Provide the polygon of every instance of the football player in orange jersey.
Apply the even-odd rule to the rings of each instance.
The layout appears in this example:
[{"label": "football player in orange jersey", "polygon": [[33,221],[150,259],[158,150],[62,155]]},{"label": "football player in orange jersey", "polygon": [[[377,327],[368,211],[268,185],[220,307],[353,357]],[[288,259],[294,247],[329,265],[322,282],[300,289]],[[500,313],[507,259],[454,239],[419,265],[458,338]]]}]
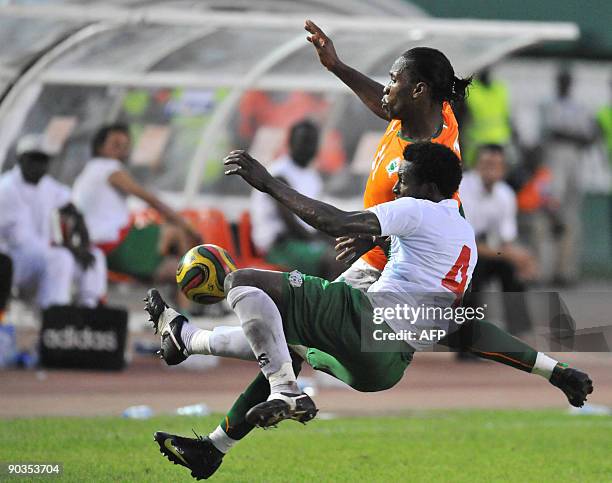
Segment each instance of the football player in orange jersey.
[{"label": "football player in orange jersey", "polygon": [[[443,53],[432,48],[418,47],[408,50],[397,59],[391,67],[389,83],[384,86],[345,64],[339,59],[331,39],[312,21],[307,20],[304,27],[311,35],[306,38],[314,46],[322,65],[350,87],[373,113],[390,122],[379,144],[373,160],[364,195],[364,208],[393,200],[392,189],[397,180],[397,169],[406,146],[414,142],[430,141],[446,145],[460,157],[458,125],[452,110],[452,103],[463,100],[470,80],[457,78],[451,64]],[[386,256],[383,249],[387,240],[344,237],[338,241],[339,260],[354,264],[340,278],[355,288],[365,290],[377,280],[386,263]]]}]

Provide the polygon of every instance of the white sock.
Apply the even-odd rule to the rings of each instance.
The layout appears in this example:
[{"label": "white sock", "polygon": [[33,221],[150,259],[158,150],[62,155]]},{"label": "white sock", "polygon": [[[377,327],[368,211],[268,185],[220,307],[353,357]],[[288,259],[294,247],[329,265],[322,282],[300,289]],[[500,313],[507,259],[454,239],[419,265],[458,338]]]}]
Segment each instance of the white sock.
[{"label": "white sock", "polygon": [[296,377],[291,362],[282,365],[280,370],[272,374],[268,377],[272,394],[283,392],[297,393],[301,393],[297,384]]},{"label": "white sock", "polygon": [[291,358],[283,330],[281,315],[273,300],[261,289],[249,286],[239,286],[231,289],[226,296],[228,302],[239,318],[245,335],[248,341],[264,375],[269,379],[271,375],[280,372],[286,362],[291,364]]},{"label": "white sock", "polygon": [[210,355],[210,350],[208,340],[210,333],[210,331],[200,329],[193,324],[188,322],[184,322],[181,329],[181,338],[189,354],[199,354]]},{"label": "white sock", "polygon": [[189,353],[190,354],[209,355],[253,361],[255,357],[247,339],[241,327],[231,326],[223,326],[215,327],[212,331],[201,329],[190,323],[184,323],[181,332],[181,337]]},{"label": "white sock", "polygon": [[547,379],[550,379],[554,369],[558,362],[545,354],[538,351],[536,360],[532,369],[531,373],[539,375]]},{"label": "white sock", "polygon": [[212,331],[198,328],[193,324],[186,322],[182,325],[181,336],[189,354],[210,355],[253,361],[255,357],[247,339],[241,327],[231,326],[223,326],[215,327]]},{"label": "white sock", "polygon": [[255,356],[247,338],[243,331],[242,327],[232,326],[220,326],[215,328],[210,334],[209,343],[210,353],[217,356],[233,358],[244,360],[255,361]]},{"label": "white sock", "polygon": [[213,432],[209,434],[209,438],[215,447],[224,454],[228,452],[238,441],[238,440],[231,439],[219,425]]}]

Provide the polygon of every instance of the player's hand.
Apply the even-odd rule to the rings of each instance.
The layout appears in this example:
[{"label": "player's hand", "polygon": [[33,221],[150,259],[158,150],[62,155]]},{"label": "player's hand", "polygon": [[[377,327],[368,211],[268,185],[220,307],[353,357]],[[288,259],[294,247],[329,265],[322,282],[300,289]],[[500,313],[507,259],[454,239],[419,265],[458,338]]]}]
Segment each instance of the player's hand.
[{"label": "player's hand", "polygon": [[93,266],[95,262],[95,258],[93,254],[86,249],[82,248],[74,248],[69,251],[71,251],[76,261],[81,267],[83,270],[87,270]]},{"label": "player's hand", "polygon": [[259,191],[265,191],[268,184],[273,178],[263,165],[249,155],[246,151],[240,150],[236,150],[229,153],[224,160],[225,170],[225,175],[239,175],[252,186]]},{"label": "player's hand", "polygon": [[321,64],[329,70],[333,70],[340,62],[340,61],[332,41],[315,23],[310,20],[305,20],[305,30],[312,34],[307,37],[307,39],[315,48],[319,57]]},{"label": "player's hand", "polygon": [[345,236],[336,238],[336,244],[335,249],[337,253],[336,260],[344,263],[350,265],[359,259],[363,255],[372,249],[375,245],[372,236],[362,235],[356,235],[354,236]]}]

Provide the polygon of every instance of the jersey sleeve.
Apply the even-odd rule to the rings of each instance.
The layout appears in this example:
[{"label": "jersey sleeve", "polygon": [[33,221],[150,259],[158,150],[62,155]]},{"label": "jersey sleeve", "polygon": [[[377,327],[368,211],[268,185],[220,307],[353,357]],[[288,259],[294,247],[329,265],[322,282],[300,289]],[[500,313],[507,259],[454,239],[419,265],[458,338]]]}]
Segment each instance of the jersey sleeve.
[{"label": "jersey sleeve", "polygon": [[115,160],[109,160],[98,168],[99,172],[100,178],[107,180],[110,176],[116,172],[122,171],[124,168],[123,164],[119,161]]},{"label": "jersey sleeve", "polygon": [[406,197],[374,206],[368,209],[376,215],[379,221],[381,228],[381,235],[386,236],[392,235],[399,236],[408,236],[416,230],[420,224],[422,219],[422,206],[417,199]]}]

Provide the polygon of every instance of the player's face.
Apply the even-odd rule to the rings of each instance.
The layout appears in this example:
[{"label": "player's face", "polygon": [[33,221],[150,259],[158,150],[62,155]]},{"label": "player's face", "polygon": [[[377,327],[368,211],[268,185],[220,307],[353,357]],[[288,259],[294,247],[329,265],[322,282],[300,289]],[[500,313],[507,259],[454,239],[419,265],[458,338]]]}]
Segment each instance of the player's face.
[{"label": "player's face", "polygon": [[304,167],[308,165],[311,160],[315,157],[318,147],[318,130],[303,127],[295,130],[290,143],[291,156],[298,165]]},{"label": "player's face", "polygon": [[25,181],[30,184],[37,184],[43,176],[47,173],[49,166],[50,158],[46,156],[40,155],[35,156],[26,154],[20,161],[20,168]]},{"label": "player's face", "polygon": [[389,73],[390,79],[384,89],[381,101],[382,107],[389,115],[390,119],[401,119],[410,108],[413,101],[412,96],[412,85],[409,74],[409,63],[404,58],[400,57],[394,63]]},{"label": "player's face", "polygon": [[111,131],[107,136],[105,141],[100,150],[100,156],[118,160],[119,160],[125,163],[129,159],[130,151],[130,138],[126,133],[119,131]]},{"label": "player's face", "polygon": [[420,186],[413,173],[412,174],[411,163],[405,160],[401,160],[399,168],[397,181],[392,190],[396,199],[403,197],[411,197],[420,198]]},{"label": "player's face", "polygon": [[491,189],[494,184],[504,178],[506,171],[505,161],[502,153],[485,149],[480,152],[477,162],[477,170],[480,175],[484,185],[487,189]]}]

